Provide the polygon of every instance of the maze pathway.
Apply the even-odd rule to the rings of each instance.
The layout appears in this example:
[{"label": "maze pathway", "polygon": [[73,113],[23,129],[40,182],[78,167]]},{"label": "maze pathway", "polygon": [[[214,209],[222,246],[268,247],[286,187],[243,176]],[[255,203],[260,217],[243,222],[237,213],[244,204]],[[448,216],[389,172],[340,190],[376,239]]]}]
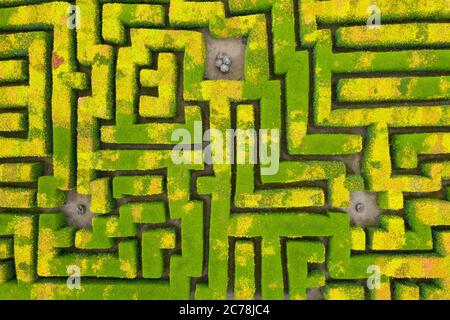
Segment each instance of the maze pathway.
[{"label": "maze pathway", "polygon": [[[450,5],[448,0],[241,0],[216,1],[166,0],[78,0],[70,2],[37,0],[0,0],[0,299],[450,299],[450,32]],[[270,150],[276,155],[276,170],[268,175],[266,163],[208,163],[202,133],[209,129],[224,134],[230,129],[278,131],[280,143]],[[228,49],[233,59],[230,75],[222,76],[214,68],[215,51]],[[172,157],[177,131],[192,137],[192,147],[179,151],[184,161],[175,164]],[[366,25],[373,5],[381,10],[381,26],[373,28]],[[259,140],[246,139],[239,151],[250,158],[250,149],[261,145]],[[80,288],[68,286],[73,266],[81,272]],[[212,153],[228,152],[218,146]]]}]

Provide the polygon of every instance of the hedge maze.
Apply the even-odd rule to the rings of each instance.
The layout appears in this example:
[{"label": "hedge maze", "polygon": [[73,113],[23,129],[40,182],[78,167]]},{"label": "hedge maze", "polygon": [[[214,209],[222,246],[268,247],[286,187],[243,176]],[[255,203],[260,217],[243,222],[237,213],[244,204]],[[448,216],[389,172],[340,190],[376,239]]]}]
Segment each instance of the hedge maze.
[{"label": "hedge maze", "polygon": [[[241,0],[215,1],[171,0],[78,0],[70,2],[37,0],[0,0],[0,299],[450,299],[450,32],[450,6],[448,0]],[[207,164],[202,161],[178,164],[172,162],[173,133],[181,128],[191,133],[213,129],[223,132],[229,129],[280,129],[279,168],[275,175],[261,175],[264,164]],[[240,38],[246,44],[243,81],[205,78],[208,44],[205,34],[215,40]],[[70,192],[90,197],[91,226],[83,228],[70,225],[63,210]],[[352,196],[356,192],[374,195],[379,216],[374,224],[354,224]],[[206,142],[193,138],[192,149],[181,152],[185,159],[204,159]],[[82,284],[78,290],[67,287],[68,266],[79,266]],[[381,9],[381,27],[367,28],[368,7],[375,4]],[[367,287],[370,266],[378,267],[381,279],[377,290]],[[70,28],[72,4],[78,7],[79,26]],[[246,155],[256,142],[247,138],[243,151]]]}]

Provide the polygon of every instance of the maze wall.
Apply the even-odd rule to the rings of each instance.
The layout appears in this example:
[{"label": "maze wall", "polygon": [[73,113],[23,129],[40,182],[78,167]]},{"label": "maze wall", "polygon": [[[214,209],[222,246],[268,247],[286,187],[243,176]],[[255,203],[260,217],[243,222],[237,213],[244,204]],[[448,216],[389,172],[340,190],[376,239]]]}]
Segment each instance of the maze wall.
[{"label": "maze wall", "polygon": [[[0,299],[450,299],[450,19],[448,0],[236,0],[220,1],[156,0],[79,0],[71,2],[36,0],[0,0]],[[193,134],[199,121],[202,129],[281,129],[280,162],[276,175],[262,175],[260,164],[174,164],[171,158],[173,131],[183,128]],[[206,78],[207,32],[214,39],[241,39],[245,44],[245,62],[242,80]],[[380,214],[372,225],[356,224],[350,211],[353,193],[373,194]],[[64,209],[71,193],[89,196],[89,211],[93,213],[91,225],[82,228],[69,224]],[[367,28],[368,9],[373,3],[381,9],[382,26],[378,29]],[[80,266],[81,289],[70,289],[66,283],[70,265]],[[368,289],[369,267],[377,266],[381,275],[379,289]],[[68,28],[71,4],[79,6],[80,28]],[[187,159],[204,156],[205,143],[192,141],[197,147],[182,154]]]}]

